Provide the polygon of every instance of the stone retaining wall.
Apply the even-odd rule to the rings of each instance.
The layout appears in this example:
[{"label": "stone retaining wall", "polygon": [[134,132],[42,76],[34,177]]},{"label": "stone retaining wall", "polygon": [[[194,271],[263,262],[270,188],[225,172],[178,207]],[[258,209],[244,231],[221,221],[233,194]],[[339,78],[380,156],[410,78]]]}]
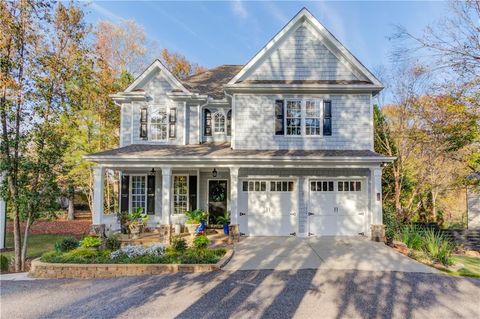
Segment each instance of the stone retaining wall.
[{"label": "stone retaining wall", "polygon": [[78,264],[56,263],[46,263],[42,262],[38,259],[33,260],[30,271],[30,275],[37,278],[52,278],[56,279],[65,278],[108,278],[128,276],[155,275],[164,273],[183,272],[187,272],[191,273],[198,272],[206,272],[217,271],[227,263],[233,257],[233,250],[228,250],[224,257],[220,261],[215,264]]}]

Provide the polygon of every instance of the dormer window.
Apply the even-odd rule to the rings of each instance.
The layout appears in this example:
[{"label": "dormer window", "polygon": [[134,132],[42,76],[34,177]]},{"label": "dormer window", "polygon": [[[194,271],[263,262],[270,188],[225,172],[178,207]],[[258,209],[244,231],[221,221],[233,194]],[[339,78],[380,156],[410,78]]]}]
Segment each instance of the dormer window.
[{"label": "dormer window", "polygon": [[150,128],[149,130],[150,134],[150,140],[157,141],[162,141],[167,140],[168,134],[168,126],[169,122],[168,120],[167,109],[163,107],[151,107]]},{"label": "dormer window", "polygon": [[219,112],[216,112],[214,115],[214,133],[225,133],[225,115]]}]

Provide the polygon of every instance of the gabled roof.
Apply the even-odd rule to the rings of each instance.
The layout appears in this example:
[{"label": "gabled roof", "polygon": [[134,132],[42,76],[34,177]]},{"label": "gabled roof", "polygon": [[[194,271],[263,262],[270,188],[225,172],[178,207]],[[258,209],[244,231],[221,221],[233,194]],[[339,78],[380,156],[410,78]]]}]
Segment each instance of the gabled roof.
[{"label": "gabled roof", "polygon": [[291,20],[248,62],[236,76],[232,78],[228,84],[229,87],[233,87],[237,84],[246,84],[242,83],[249,70],[253,69],[262,59],[276,48],[281,39],[287,35],[291,31],[297,28],[306,21],[320,34],[335,56],[337,56],[340,60],[345,61],[352,65],[356,70],[354,71],[361,73],[368,81],[374,87],[378,90],[383,87],[380,81],[352,54],[305,8],[304,8],[299,11],[295,17]]},{"label": "gabled roof", "polygon": [[166,80],[174,87],[174,89],[180,90],[185,93],[190,93],[179,80],[162,64],[160,60],[156,59],[141,75],[136,78],[132,84],[130,84],[124,92],[130,92],[135,90],[139,84],[140,84],[154,72],[160,70],[163,75],[164,75]]},{"label": "gabled roof", "polygon": [[181,81],[184,85],[190,92],[194,93],[198,93],[202,95],[207,95],[214,99],[224,99],[224,85],[238,73],[243,67],[243,65],[222,65],[206,71],[189,77]]}]

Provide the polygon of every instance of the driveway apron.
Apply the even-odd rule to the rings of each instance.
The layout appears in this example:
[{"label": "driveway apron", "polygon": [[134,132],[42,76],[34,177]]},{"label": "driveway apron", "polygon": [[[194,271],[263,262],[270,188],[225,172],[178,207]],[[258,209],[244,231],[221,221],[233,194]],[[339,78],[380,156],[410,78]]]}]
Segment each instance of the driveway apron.
[{"label": "driveway apron", "polygon": [[326,236],[305,238],[293,237],[248,237],[235,244],[235,253],[233,258],[223,269],[228,271],[245,270],[258,270],[262,269],[283,270],[312,269],[339,270],[388,271],[434,273],[438,273],[436,269],[427,266],[399,253],[382,243],[373,242],[364,237],[347,237]]}]

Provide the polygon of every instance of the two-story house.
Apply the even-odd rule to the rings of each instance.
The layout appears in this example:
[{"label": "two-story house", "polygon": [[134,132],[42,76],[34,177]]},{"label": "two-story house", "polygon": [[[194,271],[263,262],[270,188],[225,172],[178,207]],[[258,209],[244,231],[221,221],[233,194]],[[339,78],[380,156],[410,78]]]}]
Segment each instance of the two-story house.
[{"label": "two-story house", "polygon": [[240,232],[248,236],[370,235],[371,225],[382,224],[381,174],[383,164],[394,160],[374,152],[373,97],[384,87],[307,9],[303,9],[245,65],[223,65],[182,80],[176,79],[157,59],[125,91],[111,96],[121,110],[120,148],[86,156],[96,164],[94,171],[94,201],[93,224],[117,228],[115,217],[103,214],[104,169],[108,168],[121,171],[121,211],[130,211],[141,206],[150,216],[150,226],[184,223],[184,212],[197,208],[209,210],[211,222],[226,211],[231,212],[231,223],[239,225]]}]

